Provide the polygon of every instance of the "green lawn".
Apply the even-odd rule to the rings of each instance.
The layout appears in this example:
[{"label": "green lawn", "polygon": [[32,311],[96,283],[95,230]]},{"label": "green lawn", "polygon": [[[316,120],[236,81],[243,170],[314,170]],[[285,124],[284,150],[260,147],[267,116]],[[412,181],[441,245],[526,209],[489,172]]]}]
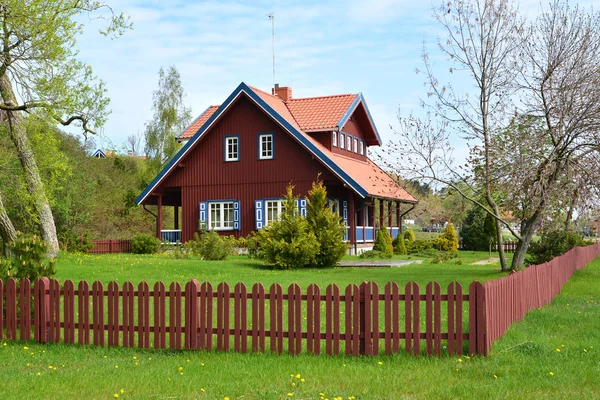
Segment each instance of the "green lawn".
[{"label": "green lawn", "polygon": [[[136,349],[108,348],[37,344],[33,342],[0,342],[0,379],[3,399],[41,398],[48,399],[81,398],[113,399],[116,394],[119,399],[319,399],[323,398],[390,399],[459,399],[536,398],[551,399],[600,398],[600,330],[597,325],[600,320],[600,258],[584,270],[578,271],[551,305],[530,313],[521,323],[515,324],[503,338],[493,345],[490,357],[468,357],[416,358],[403,355],[357,358],[202,352],[144,351]],[[141,265],[111,268],[108,264],[98,271],[98,278],[105,279],[113,269],[119,272],[118,278],[137,280],[178,275],[162,275],[155,270],[182,269],[186,263],[149,258],[153,272],[137,278],[131,276],[144,271]],[[234,272],[222,273],[221,280],[263,281],[270,276],[240,260]],[[78,278],[84,275],[81,269],[94,267],[83,259],[81,265],[68,267],[64,257],[59,266],[59,273],[64,277]],[[340,281],[369,272],[333,271],[328,275],[318,276],[319,283],[340,274]],[[193,272],[193,265],[183,275],[186,280]],[[412,278],[420,279],[415,268]],[[295,279],[305,276],[295,271]],[[457,266],[447,268],[457,271]]]},{"label": "green lawn", "polygon": [[[127,254],[100,255],[74,254],[62,253],[57,264],[57,279],[62,280],[71,279],[76,283],[81,280],[91,282],[99,280],[105,283],[116,279],[120,284],[130,280],[135,284],[145,280],[152,285],[159,280],[168,283],[175,281],[183,283],[196,278],[199,282],[208,281],[215,285],[221,282],[232,284],[242,282],[249,286],[258,282],[268,285],[276,282],[286,286],[292,283],[298,283],[303,289],[314,282],[323,288],[333,282],[341,286],[366,281],[374,281],[382,285],[394,280],[401,285],[412,280],[424,285],[434,280],[445,286],[455,280],[467,285],[476,280],[484,281],[498,278],[504,275],[497,265],[472,265],[473,261],[488,260],[489,256],[486,252],[460,252],[459,258],[446,261],[444,264],[432,264],[430,258],[424,258],[422,264],[414,264],[399,268],[338,268],[279,271],[265,268],[260,261],[250,259],[245,256],[233,256],[222,262],[193,259],[176,259],[164,254],[147,256]],[[395,258],[412,259],[405,256]],[[358,257],[349,257],[346,259],[358,259]],[[461,265],[455,264],[460,260]]]}]

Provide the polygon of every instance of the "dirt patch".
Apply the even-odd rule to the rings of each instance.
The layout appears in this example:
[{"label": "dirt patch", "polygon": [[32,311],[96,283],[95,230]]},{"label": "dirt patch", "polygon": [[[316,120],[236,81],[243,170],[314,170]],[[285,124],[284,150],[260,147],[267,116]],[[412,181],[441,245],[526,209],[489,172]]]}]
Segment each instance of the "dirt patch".
[{"label": "dirt patch", "polygon": [[491,264],[499,262],[499,258],[489,258],[488,260],[484,260],[472,263],[472,265],[484,265]]}]

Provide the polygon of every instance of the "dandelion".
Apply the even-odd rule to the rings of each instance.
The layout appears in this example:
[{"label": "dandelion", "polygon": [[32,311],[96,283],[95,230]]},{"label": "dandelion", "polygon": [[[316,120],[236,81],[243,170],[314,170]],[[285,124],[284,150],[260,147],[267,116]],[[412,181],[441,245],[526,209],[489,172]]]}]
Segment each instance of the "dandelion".
[{"label": "dandelion", "polygon": [[496,379],[498,379],[498,376],[494,374],[493,377]]},{"label": "dandelion", "polygon": [[28,367],[31,365],[28,363],[25,365]]},{"label": "dandelion", "polygon": [[294,376],[294,374],[290,374],[290,377],[293,378]]},{"label": "dandelion", "polygon": [[205,389],[204,388],[199,389],[202,390],[200,391],[204,393],[205,391]]},{"label": "dandelion", "polygon": [[179,372],[180,370],[180,373],[183,369],[184,368],[180,366],[178,369]]},{"label": "dandelion", "polygon": [[54,366],[50,365],[49,364],[48,369],[53,369],[53,367]]},{"label": "dandelion", "polygon": [[41,372],[37,372],[37,376],[41,376]]},{"label": "dandelion", "polygon": [[462,358],[459,358],[458,361],[460,363],[464,362],[463,361]]},{"label": "dandelion", "polygon": [[343,367],[346,367],[347,365],[348,364],[343,364]]},{"label": "dandelion", "polygon": [[116,392],[113,396],[114,398],[118,398],[119,396],[118,392],[117,394]]},{"label": "dandelion", "polygon": [[191,363],[190,362],[189,358],[188,360],[186,360],[187,363]]},{"label": "dandelion", "polygon": [[288,393],[287,395],[288,397],[292,397],[295,395],[292,393]]},{"label": "dandelion", "polygon": [[549,372],[550,377],[551,376],[554,376],[554,373],[553,372]]},{"label": "dandelion", "polygon": [[118,369],[119,368],[118,365],[115,365],[115,369]]},{"label": "dandelion", "polygon": [[379,360],[378,365],[383,365],[383,363],[384,362],[380,361]]},{"label": "dandelion", "polygon": [[305,382],[305,378],[302,378],[301,381],[302,382],[304,383]]},{"label": "dandelion", "polygon": [[204,367],[206,365],[204,363],[200,363],[202,364],[200,365]]},{"label": "dandelion", "polygon": [[296,377],[298,379],[302,378],[301,377],[301,375],[300,374],[296,374],[295,378]]},{"label": "dandelion", "polygon": [[120,389],[120,393],[123,394],[124,394],[125,390],[124,392],[124,389]]},{"label": "dandelion", "polygon": [[320,397],[324,397],[325,396],[324,393],[319,393],[319,394]]},{"label": "dandelion", "polygon": [[224,400],[230,400],[229,397],[224,397]]},{"label": "dandelion", "polygon": [[587,349],[583,349],[584,352],[587,353]]},{"label": "dandelion", "polygon": [[556,352],[560,352],[561,350],[558,348],[556,348]]},{"label": "dandelion", "polygon": [[23,348],[24,350],[28,350],[30,349],[26,346],[24,346]]},{"label": "dandelion", "polygon": [[561,344],[561,347],[564,348],[566,346],[563,344]]}]

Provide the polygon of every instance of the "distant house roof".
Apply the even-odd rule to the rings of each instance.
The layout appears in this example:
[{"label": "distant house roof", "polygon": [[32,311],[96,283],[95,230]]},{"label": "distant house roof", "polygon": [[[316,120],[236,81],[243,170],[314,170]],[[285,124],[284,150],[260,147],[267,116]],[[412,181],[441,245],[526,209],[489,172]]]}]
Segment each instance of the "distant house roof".
[{"label": "distant house roof", "polygon": [[91,157],[96,158],[107,158],[107,154],[101,149],[97,149],[92,155]]},{"label": "distant house roof", "polygon": [[[413,203],[418,201],[402,188],[386,173],[369,159],[364,161],[333,153],[305,132],[311,130],[341,129],[360,103],[364,108],[376,138],[376,142],[381,143],[380,139],[362,94],[317,97],[285,101],[279,97],[249,86],[242,82],[220,106],[211,106],[203,113],[180,135],[178,139],[189,139],[184,146],[142,193],[136,200],[140,204],[202,137],[239,96],[244,94],[276,121],[282,128],[288,132],[317,159],[361,197],[373,196]],[[321,110],[309,111],[308,106],[325,107],[331,114]]]}]

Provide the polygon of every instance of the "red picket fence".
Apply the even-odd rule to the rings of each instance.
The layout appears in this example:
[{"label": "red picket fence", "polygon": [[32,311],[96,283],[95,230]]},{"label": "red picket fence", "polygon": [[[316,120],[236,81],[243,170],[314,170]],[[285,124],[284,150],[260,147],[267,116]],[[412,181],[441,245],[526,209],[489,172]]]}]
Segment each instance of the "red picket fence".
[{"label": "red picket fence", "polygon": [[[516,241],[504,241],[503,244],[504,251],[509,253],[511,252],[515,253],[518,242]],[[462,240],[459,240],[458,249],[460,250],[464,250],[464,248]],[[498,248],[497,244],[493,244],[491,251],[496,251],[499,249]]]},{"label": "red picket fence", "polygon": [[[232,288],[223,282],[215,290],[210,283],[188,282],[183,291],[179,283],[172,283],[168,290],[163,282],[157,282],[152,291],[145,281],[136,288],[128,281],[120,288],[117,282],[108,283],[107,291],[101,282],[94,282],[91,287],[86,281],[80,281],[76,289],[73,281],[66,281],[61,288],[59,281],[43,278],[37,280],[32,290],[28,280],[8,280],[3,290],[6,296],[6,316],[1,318],[8,339],[30,340],[32,326],[35,341],[72,343],[130,347],[136,345],[142,348],[166,348],[175,349],[195,349],[244,352],[263,352],[267,350],[267,337],[270,352],[297,354],[303,352],[318,354],[376,355],[398,353],[402,346],[407,353],[418,355],[423,352],[428,355],[442,355],[444,342],[448,354],[463,354],[463,344],[468,344],[469,354],[481,353],[485,346],[483,288],[480,282],[472,282],[466,295],[459,283],[450,283],[446,294],[442,294],[440,285],[434,282],[428,284],[423,295],[415,282],[407,283],[402,294],[397,283],[388,283],[381,294],[376,283],[347,286],[342,294],[337,285],[329,285],[323,293],[318,285],[310,285],[304,294],[297,284],[292,284],[285,293],[280,284],[273,284],[268,291],[260,284],[255,284],[250,291],[241,283]],[[442,306],[448,323],[442,324]],[[465,311],[469,314],[468,321],[463,320]],[[29,303],[33,292],[33,305]]]},{"label": "red picket fence", "polygon": [[597,243],[589,246],[573,248],[566,253],[544,264],[534,265],[503,278],[497,280],[485,282],[484,286],[486,325],[486,353],[494,341],[503,335],[514,322],[522,320],[527,312],[551,303],[552,299],[560,292],[563,286],[570,278],[576,270],[582,269],[590,262],[600,256],[600,244]]},{"label": "red picket fence", "polygon": [[91,242],[95,245],[88,253],[94,254],[115,253],[131,252],[131,240],[95,240]]}]

